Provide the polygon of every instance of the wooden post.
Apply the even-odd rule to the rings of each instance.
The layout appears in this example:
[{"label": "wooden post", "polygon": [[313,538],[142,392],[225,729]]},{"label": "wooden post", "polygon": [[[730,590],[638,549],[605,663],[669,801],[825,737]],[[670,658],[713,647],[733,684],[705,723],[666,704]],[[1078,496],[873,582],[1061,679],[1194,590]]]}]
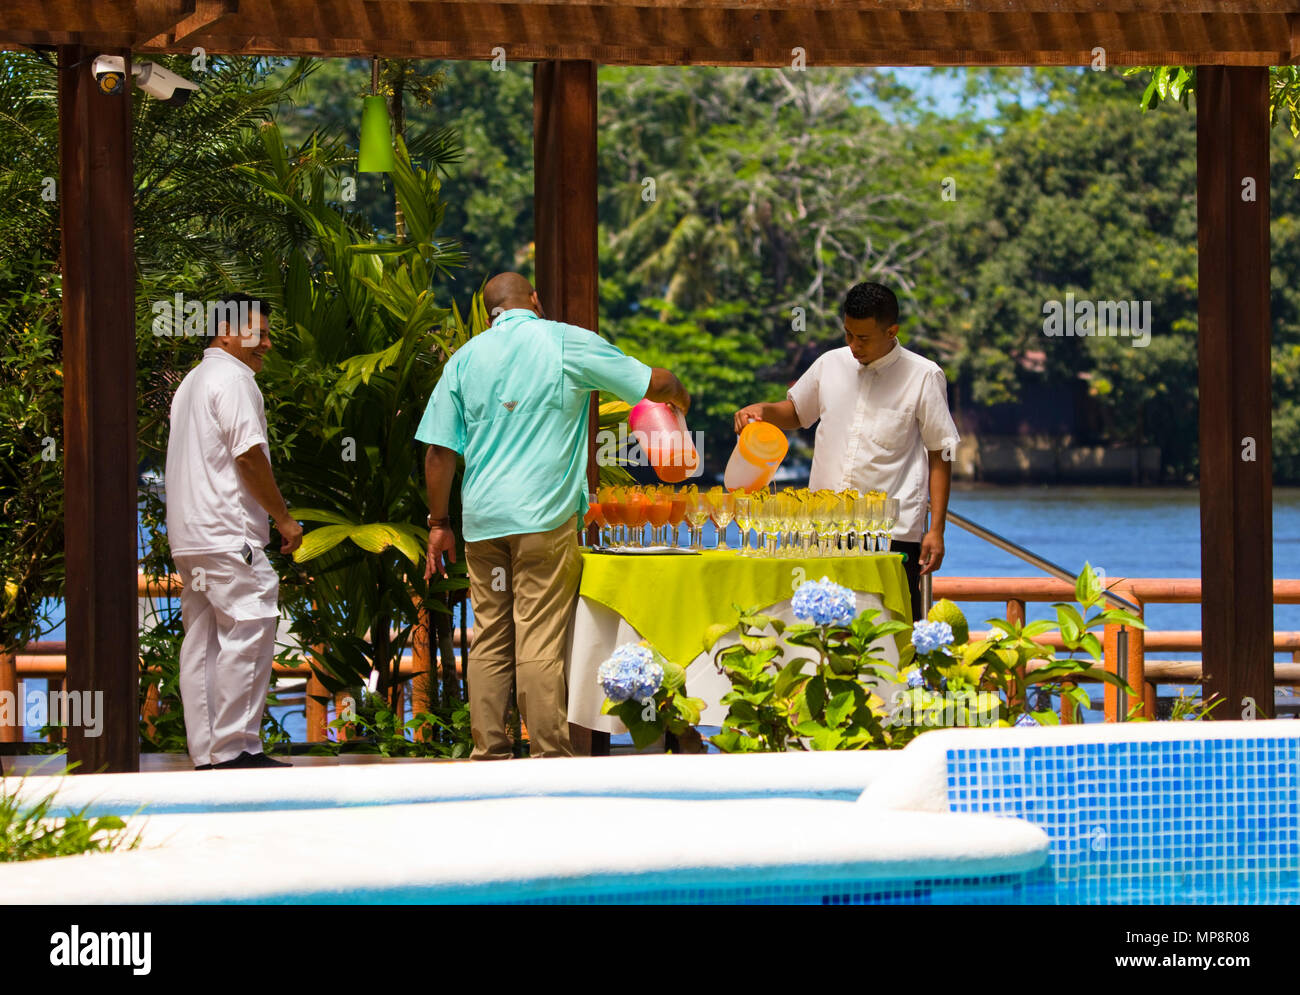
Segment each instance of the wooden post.
[{"label": "wooden post", "polygon": [[[1111,673],[1118,673],[1118,653],[1120,625],[1109,623],[1104,626],[1103,635],[1103,651],[1104,669]],[[1106,683],[1103,687],[1104,703],[1104,721],[1109,722],[1117,722],[1121,720],[1121,713],[1126,696],[1121,695],[1116,687]]]},{"label": "wooden post", "polygon": [[[412,635],[412,664],[413,674],[411,684],[412,716],[431,711],[432,706],[431,691],[434,678],[431,674],[430,641],[430,622],[428,610],[421,607]],[[425,730],[417,730],[416,737],[423,738]]]},{"label": "wooden post", "polygon": [[13,696],[14,708],[13,723],[7,723],[0,719],[0,742],[21,742],[23,734],[25,706],[19,695],[16,655],[0,653],[0,694],[7,692]]},{"label": "wooden post", "polygon": [[92,73],[92,60],[101,50],[69,45],[59,47],[60,182],[63,300],[64,437],[67,688],[70,693],[102,693],[105,720],[101,735],[89,738],[81,727],[68,730],[69,762],[81,773],[138,771],[139,756],[136,509],[137,499],[135,332],[135,279],[133,255],[130,52],[118,51],[127,60],[127,79],[121,94],[103,94]]},{"label": "wooden post", "polygon": [[[1017,599],[1009,599],[1006,605],[1006,617],[1008,622],[1024,626],[1026,615],[1026,601]],[[1018,677],[1009,679],[1007,692],[1009,709],[1023,700],[1025,689],[1022,673]]]},{"label": "wooden post", "polygon": [[1269,191],[1269,70],[1264,67],[1200,66],[1197,79],[1199,286],[1199,421],[1203,662],[1207,675],[1204,690],[1225,700],[1211,718],[1240,719],[1245,714],[1273,717],[1272,514]]},{"label": "wooden post", "polygon": [[308,742],[323,742],[328,740],[328,690],[313,669],[307,679],[305,687],[305,705],[306,737]]},{"label": "wooden post", "polygon": [[[1134,704],[1140,706],[1133,717],[1153,720],[1156,718],[1154,700],[1149,702],[1147,691],[1149,687],[1145,679],[1145,630],[1130,627],[1126,627],[1128,642],[1128,682],[1135,692],[1134,699],[1130,701],[1130,708]],[[1138,615],[1144,619],[1144,607],[1140,599],[1129,589],[1124,589],[1117,592],[1140,607]],[[1154,699],[1154,688],[1151,688],[1151,697]]]},{"label": "wooden post", "polygon": [[[596,331],[598,324],[596,68],[594,61],[539,61],[534,69],[535,285],[547,316]],[[569,726],[576,753],[608,755],[608,734]],[[598,394],[591,392],[588,420],[588,488],[594,491],[597,485],[596,436],[598,421]]]}]

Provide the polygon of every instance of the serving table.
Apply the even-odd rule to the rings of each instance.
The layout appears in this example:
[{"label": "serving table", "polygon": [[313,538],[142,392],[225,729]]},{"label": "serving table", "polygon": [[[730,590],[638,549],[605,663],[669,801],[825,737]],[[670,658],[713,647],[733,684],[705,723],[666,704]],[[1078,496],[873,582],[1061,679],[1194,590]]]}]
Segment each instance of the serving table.
[{"label": "serving table", "polygon": [[[706,702],[699,725],[720,726],[727,710],[718,702],[732,687],[711,661],[717,648],[738,642],[738,608],[755,609],[788,622],[797,622],[790,607],[794,590],[805,580],[827,579],[855,591],[857,611],[873,608],[909,622],[912,608],[901,553],[853,553],[848,555],[804,558],[744,556],[729,550],[707,550],[698,555],[625,555],[583,551],[583,571],[576,608],[568,633],[567,669],[569,722],[589,730],[617,734],[627,732],[621,720],[600,712],[605,697],[597,678],[598,667],[621,644],[646,640],[669,660],[686,668],[686,692]],[[702,636],[716,622],[734,626],[706,653]],[[879,640],[883,658],[896,665],[899,653],[894,639]],[[806,654],[800,647],[787,648],[785,660]]]}]

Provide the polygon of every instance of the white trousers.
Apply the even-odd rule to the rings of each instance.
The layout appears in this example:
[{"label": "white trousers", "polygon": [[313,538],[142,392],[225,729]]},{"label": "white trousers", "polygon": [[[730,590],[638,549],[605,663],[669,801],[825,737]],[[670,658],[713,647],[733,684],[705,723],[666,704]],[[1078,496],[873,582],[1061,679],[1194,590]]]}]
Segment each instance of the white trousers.
[{"label": "white trousers", "polygon": [[262,549],[251,549],[250,564],[240,552],[173,555],[184,584],[181,597],[185,634],[179,656],[179,681],[190,757],[195,765],[214,764],[235,759],[243,752],[262,753],[260,729],[269,689],[278,618],[278,577]]}]

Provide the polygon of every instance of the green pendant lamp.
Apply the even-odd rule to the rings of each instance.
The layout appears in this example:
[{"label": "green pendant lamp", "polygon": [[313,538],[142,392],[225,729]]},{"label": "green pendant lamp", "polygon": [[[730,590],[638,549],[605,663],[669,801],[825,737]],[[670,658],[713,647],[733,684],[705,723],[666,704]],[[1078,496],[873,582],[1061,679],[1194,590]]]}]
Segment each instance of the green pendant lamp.
[{"label": "green pendant lamp", "polygon": [[364,97],[357,170],[361,172],[391,172],[395,167],[390,118],[385,97],[378,95],[379,61],[377,57],[372,57],[372,96]]}]

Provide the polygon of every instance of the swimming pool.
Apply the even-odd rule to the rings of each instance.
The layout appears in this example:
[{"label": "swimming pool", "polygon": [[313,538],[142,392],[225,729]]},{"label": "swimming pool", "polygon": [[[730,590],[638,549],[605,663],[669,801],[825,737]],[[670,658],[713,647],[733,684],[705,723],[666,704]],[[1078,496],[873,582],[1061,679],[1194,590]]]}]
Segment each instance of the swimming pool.
[{"label": "swimming pool", "polygon": [[131,902],[658,903],[909,904],[1299,903],[1300,899],[1300,818],[1297,811],[1300,724],[1262,722],[1162,723],[999,730],[944,730],[927,733],[900,752],[585,759],[380,767],[75,777],[62,786],[62,804],[128,814],[146,805],[145,850],[0,866],[3,901]]}]

